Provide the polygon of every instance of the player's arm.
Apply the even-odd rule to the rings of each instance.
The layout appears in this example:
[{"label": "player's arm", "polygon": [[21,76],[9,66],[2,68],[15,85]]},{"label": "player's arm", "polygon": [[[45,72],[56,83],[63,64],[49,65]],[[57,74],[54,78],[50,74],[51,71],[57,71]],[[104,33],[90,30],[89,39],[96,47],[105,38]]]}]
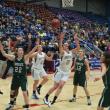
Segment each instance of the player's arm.
[{"label": "player's arm", "polygon": [[25,55],[25,59],[29,59],[29,58],[33,56],[31,55],[35,56],[33,54],[37,49],[38,46],[35,46],[29,53]]},{"label": "player's arm", "polygon": [[3,56],[12,61],[15,59],[15,56],[11,54],[7,54],[4,50],[3,46],[0,41],[0,50]]},{"label": "player's arm", "polygon": [[54,55],[55,54],[51,52],[50,55],[51,56],[45,55],[45,59],[49,61],[52,61]]},{"label": "player's arm", "polygon": [[75,58],[73,66],[71,67],[71,71],[75,69],[76,59],[77,58]]},{"label": "player's arm", "polygon": [[75,33],[74,38],[76,44],[76,48],[74,49],[72,49],[73,54],[74,53],[77,53],[80,49],[80,44],[77,33]]},{"label": "player's arm", "polygon": [[88,80],[90,76],[90,69],[89,62],[86,58],[85,60],[86,70],[86,76]]},{"label": "player's arm", "polygon": [[59,50],[61,55],[65,54],[64,53],[63,46],[62,47],[63,43],[62,44],[64,37],[65,33],[62,32],[59,36],[60,40],[59,38]]},{"label": "player's arm", "polygon": [[104,76],[106,73],[107,69],[105,64],[103,62],[101,65],[101,71],[100,76],[97,77],[93,80],[96,81],[97,81],[101,79],[103,75]]}]

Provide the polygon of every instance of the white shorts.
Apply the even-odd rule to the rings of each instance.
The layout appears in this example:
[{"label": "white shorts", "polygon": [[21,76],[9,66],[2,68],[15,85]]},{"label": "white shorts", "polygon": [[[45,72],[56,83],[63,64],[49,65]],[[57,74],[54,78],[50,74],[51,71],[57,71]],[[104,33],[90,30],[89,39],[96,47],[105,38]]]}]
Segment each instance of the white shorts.
[{"label": "white shorts", "polygon": [[47,74],[44,69],[39,69],[35,68],[31,70],[33,79],[36,80],[38,80],[45,76],[47,76]]},{"label": "white shorts", "polygon": [[66,82],[68,80],[69,76],[70,73],[68,72],[69,73],[65,72],[64,72],[59,69],[58,70],[55,75],[54,77],[54,81],[58,83],[61,81],[65,81]]}]

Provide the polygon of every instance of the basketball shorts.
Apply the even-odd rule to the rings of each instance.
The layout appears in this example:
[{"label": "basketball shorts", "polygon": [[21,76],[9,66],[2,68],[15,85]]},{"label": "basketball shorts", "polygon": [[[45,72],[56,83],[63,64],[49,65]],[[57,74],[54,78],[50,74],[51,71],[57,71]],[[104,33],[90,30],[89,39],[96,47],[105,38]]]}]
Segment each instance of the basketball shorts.
[{"label": "basketball shorts", "polygon": [[100,98],[98,106],[101,107],[109,107],[110,105],[110,88],[104,88],[101,98]]},{"label": "basketball shorts", "polygon": [[22,90],[23,91],[27,91],[27,77],[23,76],[14,76],[12,80],[11,86],[11,90],[15,90],[19,88],[20,86]]},{"label": "basketball shorts", "polygon": [[32,76],[34,80],[38,80],[45,76],[47,76],[47,74],[44,69],[40,69],[34,68],[30,71],[32,72]]},{"label": "basketball shorts", "polygon": [[77,86],[86,87],[87,87],[87,82],[86,77],[76,74],[74,74],[73,81],[73,85]]},{"label": "basketball shorts", "polygon": [[66,72],[62,71],[59,69],[57,69],[55,74],[54,77],[54,81],[58,83],[61,81],[65,81],[66,82],[68,80],[70,72]]}]

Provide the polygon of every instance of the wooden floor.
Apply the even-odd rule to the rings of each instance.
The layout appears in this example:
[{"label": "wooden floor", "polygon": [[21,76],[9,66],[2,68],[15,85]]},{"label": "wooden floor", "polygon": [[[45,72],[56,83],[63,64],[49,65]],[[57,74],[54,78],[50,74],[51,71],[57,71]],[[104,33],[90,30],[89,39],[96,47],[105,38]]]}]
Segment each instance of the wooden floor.
[{"label": "wooden floor", "polygon": [[[47,108],[49,107],[43,103],[43,99],[46,93],[53,84],[52,76],[49,75],[49,79],[50,79],[47,84],[43,87],[41,91],[41,95],[39,100],[32,100],[31,97],[32,91],[32,87],[33,81],[31,76],[28,77],[29,90],[30,102],[31,105],[30,110],[96,110],[98,102],[100,98],[103,87],[102,80],[101,80],[97,82],[93,82],[92,77],[97,75],[100,72],[98,71],[92,71],[91,73],[91,77],[89,81],[88,82],[88,88],[90,92],[92,101],[92,105],[90,106],[87,105],[87,102],[84,91],[83,90],[80,86],[78,89],[77,96],[77,101],[75,102],[68,102],[69,98],[71,98],[72,94],[73,85],[72,84],[72,78],[69,79],[64,87],[64,88],[57,101],[51,108]],[[5,80],[0,79],[0,89],[5,93],[2,95],[0,95],[0,110],[4,110],[7,105],[9,102],[10,87],[11,81],[12,78],[10,77]],[[16,108],[13,110],[24,110],[21,108],[24,103],[24,101],[22,95],[21,89],[20,89],[18,98],[17,99],[17,105],[13,108]],[[54,94],[54,92],[49,99],[51,100]],[[107,110],[106,108],[105,110]]]}]

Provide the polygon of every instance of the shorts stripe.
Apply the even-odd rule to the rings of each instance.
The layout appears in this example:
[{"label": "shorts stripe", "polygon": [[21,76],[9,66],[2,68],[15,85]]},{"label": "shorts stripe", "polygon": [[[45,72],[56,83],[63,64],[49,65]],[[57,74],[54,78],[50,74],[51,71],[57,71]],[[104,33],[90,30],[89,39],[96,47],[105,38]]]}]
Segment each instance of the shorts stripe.
[{"label": "shorts stripe", "polygon": [[102,94],[102,96],[100,100],[99,107],[103,107],[102,106],[104,100],[104,96],[105,90],[107,88],[105,88]]}]

